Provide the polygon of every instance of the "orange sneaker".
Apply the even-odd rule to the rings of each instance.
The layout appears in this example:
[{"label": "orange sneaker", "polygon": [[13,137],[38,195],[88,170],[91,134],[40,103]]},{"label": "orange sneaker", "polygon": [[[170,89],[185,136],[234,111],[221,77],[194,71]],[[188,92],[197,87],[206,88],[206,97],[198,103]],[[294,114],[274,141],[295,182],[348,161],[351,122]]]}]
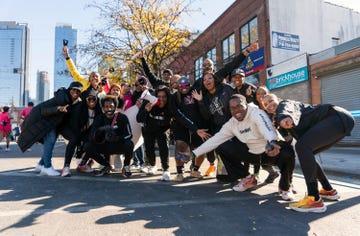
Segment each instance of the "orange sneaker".
[{"label": "orange sneaker", "polygon": [[333,189],[329,191],[325,190],[326,189],[321,189],[319,192],[319,196],[324,199],[331,200],[337,200],[341,197],[340,196],[335,189]]},{"label": "orange sneaker", "polygon": [[216,169],[215,165],[210,165],[206,171],[205,174],[205,176],[210,176],[212,177],[216,175]]},{"label": "orange sneaker", "polygon": [[327,208],[326,207],[323,203],[322,199],[321,198],[317,201],[316,202],[314,196],[305,196],[303,199],[297,202],[291,203],[290,202],[289,207],[293,210],[300,212],[310,212],[321,213],[325,212]]}]

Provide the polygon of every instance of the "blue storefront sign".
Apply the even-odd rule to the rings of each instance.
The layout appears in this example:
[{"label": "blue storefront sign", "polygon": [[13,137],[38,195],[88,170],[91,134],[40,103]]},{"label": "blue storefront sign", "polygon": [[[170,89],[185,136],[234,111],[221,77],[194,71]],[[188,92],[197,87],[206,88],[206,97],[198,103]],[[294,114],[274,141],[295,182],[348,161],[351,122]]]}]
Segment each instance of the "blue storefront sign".
[{"label": "blue storefront sign", "polygon": [[271,90],[273,89],[282,87],[293,84],[308,80],[308,70],[307,66],[300,68],[289,72],[272,77],[267,79],[267,87]]},{"label": "blue storefront sign", "polygon": [[283,49],[287,50],[300,51],[300,39],[298,35],[296,35],[285,33],[278,32],[272,31],[272,47],[275,48]]}]

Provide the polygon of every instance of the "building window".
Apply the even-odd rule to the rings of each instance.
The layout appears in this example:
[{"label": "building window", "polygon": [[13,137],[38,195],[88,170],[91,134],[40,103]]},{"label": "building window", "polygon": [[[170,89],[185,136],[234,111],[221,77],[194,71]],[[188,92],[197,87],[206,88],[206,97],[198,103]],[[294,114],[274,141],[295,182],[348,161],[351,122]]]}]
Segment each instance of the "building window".
[{"label": "building window", "polygon": [[222,50],[223,63],[226,63],[231,57],[235,55],[235,35],[233,34],[227,38],[222,41]]},{"label": "building window", "polygon": [[207,52],[206,57],[207,58],[211,59],[213,61],[214,65],[214,71],[218,70],[215,68],[217,68],[216,65],[216,47],[215,47],[213,48]]},{"label": "building window", "polygon": [[195,61],[195,77],[194,75],[195,80],[199,79],[203,76],[202,71],[203,58],[201,57],[199,58]]},{"label": "building window", "polygon": [[240,43],[241,46],[241,50],[243,50],[250,46],[250,44],[258,39],[258,28],[257,17],[254,18],[241,27],[240,32],[240,38],[241,42]]}]

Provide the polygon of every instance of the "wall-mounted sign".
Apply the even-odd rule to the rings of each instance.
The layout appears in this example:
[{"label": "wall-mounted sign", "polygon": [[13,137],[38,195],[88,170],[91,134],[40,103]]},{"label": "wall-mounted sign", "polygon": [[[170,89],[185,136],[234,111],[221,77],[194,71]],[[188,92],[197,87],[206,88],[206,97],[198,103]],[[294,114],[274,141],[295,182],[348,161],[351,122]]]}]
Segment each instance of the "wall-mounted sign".
[{"label": "wall-mounted sign", "polygon": [[258,48],[260,49],[249,54],[241,64],[239,67],[239,68],[243,69],[246,75],[255,73],[256,72],[260,71],[260,70],[265,68],[264,51],[264,47]]},{"label": "wall-mounted sign", "polygon": [[300,51],[300,39],[298,35],[295,35],[291,34],[272,31],[272,47],[275,48],[283,49],[287,50]]},{"label": "wall-mounted sign", "polygon": [[309,79],[308,73],[307,58],[306,54],[301,55],[283,62],[276,65],[267,69],[267,86],[270,90],[305,81]]}]

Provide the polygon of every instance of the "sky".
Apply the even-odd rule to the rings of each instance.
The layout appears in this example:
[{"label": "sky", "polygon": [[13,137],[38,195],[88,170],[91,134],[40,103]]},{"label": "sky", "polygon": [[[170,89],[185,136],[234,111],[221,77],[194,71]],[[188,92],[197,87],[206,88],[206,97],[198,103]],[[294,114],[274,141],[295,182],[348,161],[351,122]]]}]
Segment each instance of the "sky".
[{"label": "sky", "polygon": [[[87,34],[92,27],[98,27],[98,11],[93,8],[86,8],[87,4],[93,3],[93,0],[5,0],[1,0],[0,9],[0,21],[16,21],[20,23],[28,23],[30,28],[30,38],[31,42],[30,49],[30,98],[35,97],[36,75],[37,70],[47,71],[52,81],[54,62],[54,45],[55,27],[57,23],[68,23],[72,24],[74,28],[78,29],[78,43],[87,43]],[[196,0],[192,7],[194,9],[201,9],[201,12],[195,13],[186,20],[190,29],[203,31],[236,0]],[[360,0],[325,0],[329,2],[354,9],[360,12]],[[52,93],[53,83],[50,85]]]}]

